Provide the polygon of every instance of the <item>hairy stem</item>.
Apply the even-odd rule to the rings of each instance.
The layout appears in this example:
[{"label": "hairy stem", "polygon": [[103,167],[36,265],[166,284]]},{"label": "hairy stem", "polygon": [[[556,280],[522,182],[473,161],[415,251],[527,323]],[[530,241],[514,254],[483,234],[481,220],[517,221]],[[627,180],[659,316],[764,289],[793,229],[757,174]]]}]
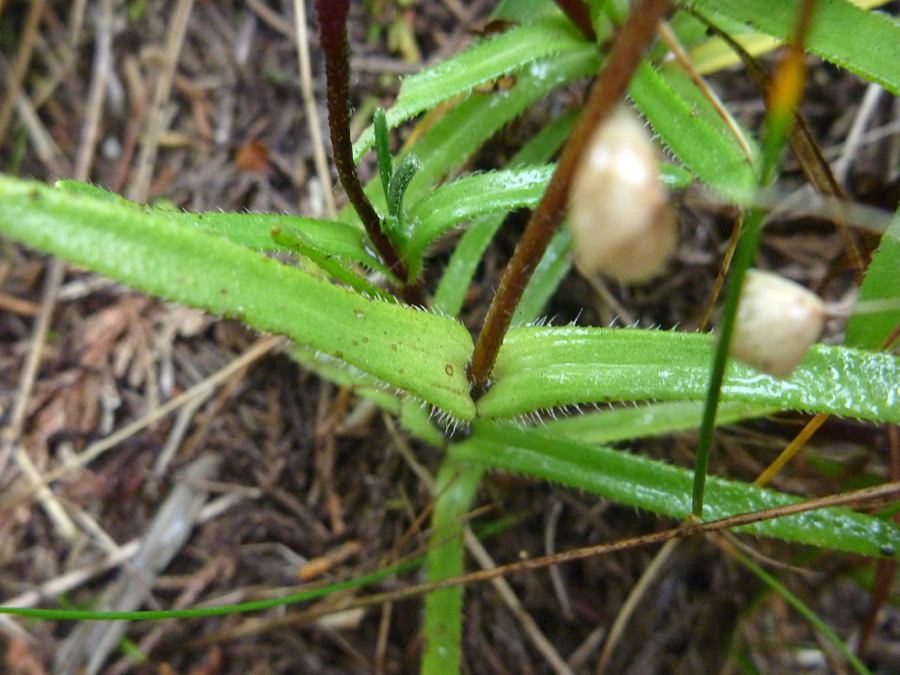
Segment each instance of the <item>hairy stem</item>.
[{"label": "hairy stem", "polygon": [[331,144],[340,181],[351,203],[362,221],[368,236],[390,270],[403,285],[407,283],[407,271],[395,247],[381,228],[381,220],[365,193],[358,177],[352,154],[352,141],[350,135],[349,48],[346,25],[349,9],[349,0],[316,0],[320,31],[321,45],[325,58],[328,115]]},{"label": "hairy stem", "polygon": [[486,391],[497,354],[516,308],[532,274],[543,255],[565,212],[570,183],[588,140],[595,127],[606,118],[625,92],[646,48],[654,38],[658,21],[670,12],[671,0],[644,0],[636,4],[616,38],[607,61],[599,75],[581,117],[562,151],[557,168],[548,185],[544,195],[534,212],[504,272],[478,339],[468,373],[474,395],[478,396]]},{"label": "hairy stem", "polygon": [[591,19],[590,11],[584,0],[554,0],[556,5],[583,34],[586,38],[592,42],[596,42],[597,38]]}]

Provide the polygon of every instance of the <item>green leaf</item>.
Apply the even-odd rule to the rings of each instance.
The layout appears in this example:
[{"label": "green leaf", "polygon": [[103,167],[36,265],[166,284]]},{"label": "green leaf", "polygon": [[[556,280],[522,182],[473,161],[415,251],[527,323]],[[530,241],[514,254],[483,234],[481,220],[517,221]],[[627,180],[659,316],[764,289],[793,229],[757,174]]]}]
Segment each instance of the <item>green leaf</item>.
[{"label": "green leaf", "polygon": [[[624,400],[703,400],[706,396],[713,353],[711,335],[647,330],[569,327],[544,328],[528,327],[510,330],[499,353],[490,391],[478,401],[478,415],[487,418],[508,418],[535,410],[585,403]],[[900,422],[900,358],[842,347],[815,345],[789,380],[778,380],[734,361],[727,366],[721,399],[778,408],[824,412],[870,420]]]},{"label": "green leaf", "polygon": [[462,325],[450,319],[390,302],[373,300],[239,246],[223,238],[184,225],[162,214],[138,212],[132,207],[89,196],[64,193],[38,183],[0,176],[0,231],[13,238],[104,274],[151,294],[242,320],[260,330],[286,334],[291,338],[340,359],[465,421],[475,414],[464,370],[472,351],[471,337]]},{"label": "green leaf", "polygon": [[405,155],[399,160],[394,168],[388,187],[387,196],[388,207],[390,215],[396,217],[400,214],[402,207],[404,195],[408,187],[416,172],[421,168],[421,164],[415,154],[410,153]]},{"label": "green leaf", "polygon": [[[439,118],[423,137],[411,147],[423,165],[407,190],[407,203],[412,204],[427,194],[434,185],[463,163],[500,129],[523,112],[526,108],[565,84],[594,74],[598,66],[597,53],[593,48],[577,52],[560,54],[535,63],[529,68],[516,74],[515,84],[508,89],[487,94],[474,92]],[[551,157],[542,157],[523,162],[523,164],[535,164],[547,162]]]},{"label": "green leaf", "polygon": [[641,64],[630,84],[628,93],[663,142],[680,161],[700,180],[731,200],[744,203],[754,194],[757,186],[757,178],[737,140],[725,130],[721,119],[706,105],[700,105],[697,101],[689,102],[676,93],[657,70],[645,62]]},{"label": "green leaf", "polygon": [[500,0],[493,13],[491,18],[520,23],[544,16],[560,16],[560,10],[552,0]]},{"label": "green leaf", "polygon": [[736,549],[732,554],[773,590],[777,593],[814,627],[823,639],[829,643],[860,675],[872,675],[872,673],[850,646],[835,633],[828,624],[819,617],[816,612],[790,591],[773,576],[766,571],[742,552]]},{"label": "green leaf", "polygon": [[275,227],[286,231],[296,231],[308,245],[388,275],[388,270],[373,254],[368,247],[368,240],[361,226],[355,227],[343,222],[328,221],[295,216],[215,212],[193,213],[177,210],[155,208],[138,204],[91,184],[68,180],[60,180],[55,184],[61,191],[84,196],[91,196],[148,213],[165,216],[204,231],[216,234],[238,244],[257,251],[287,251],[296,248],[289,243],[279,244],[273,240],[272,232]]},{"label": "green leaf", "polygon": [[571,248],[572,235],[569,227],[562,227],[553,236],[542,258],[536,267],[511,320],[510,325],[513,328],[535,321],[570,270],[572,265],[568,253]]},{"label": "green leaf", "polygon": [[412,231],[409,242],[404,251],[413,274],[417,274],[426,248],[443,233],[466,220],[491,213],[506,212],[516,208],[533,206],[538,203],[554,170],[553,165],[483,173],[463,178],[438,188],[417,203],[408,213],[408,224]]},{"label": "green leaf", "polygon": [[[883,342],[900,322],[900,212],[898,212],[887,230],[882,237],[881,242],[868,268],[857,299],[857,307],[863,311],[851,315],[847,328],[846,344],[850,346],[868,349],[878,349]],[[889,306],[877,311],[867,311],[866,305],[893,301],[894,307]]]},{"label": "green leaf", "polygon": [[[483,471],[482,467],[461,462],[446,456],[437,475],[434,489],[435,501],[431,524],[427,568],[429,582],[438,581],[461,575],[464,571],[463,565],[465,516],[471,508]],[[426,595],[424,628],[425,642],[421,674],[460,673],[463,601],[464,587],[452,587],[435,591]]]},{"label": "green leaf", "polygon": [[[488,245],[505,218],[505,213],[477,219],[469,226],[457,245],[445,270],[433,300],[433,306],[448,314],[456,316],[461,310],[466,291],[470,286],[476,270]],[[551,121],[510,160],[509,168],[513,169],[528,165],[542,164],[548,161],[564,143],[575,123],[580,111],[572,109]],[[534,280],[528,286],[533,286]]]},{"label": "green leaf", "polygon": [[387,269],[371,250],[364,232],[360,229],[342,222],[328,221],[292,216],[260,214],[225,213],[193,213],[178,211],[164,211],[164,215],[176,221],[225,238],[233,242],[257,251],[290,250],[289,246],[276,244],[272,238],[273,228],[297,231],[309,245],[387,275]]},{"label": "green leaf", "polygon": [[[551,17],[538,20],[530,24],[517,26],[503,33],[477,43],[466,51],[423,71],[404,79],[395,105],[387,113],[387,123],[390,128],[459,94],[467,94],[480,84],[531,66],[531,73],[536,77],[546,79],[551,73],[539,62],[547,57],[568,53],[593,54],[596,62],[596,47],[588,43],[568,21],[561,17]],[[356,161],[374,142],[374,130],[370,126],[353,146]]]},{"label": "green leaf", "polygon": [[[883,86],[896,95],[900,93],[900,69],[896,68],[900,60],[900,28],[891,17],[877,12],[866,11],[845,0],[829,0],[816,3],[813,22],[805,39],[806,50]],[[796,24],[796,13],[799,3],[780,0],[689,0],[685,4],[706,14],[715,21],[714,12],[749,24],[758,30],[783,40],[793,36]]]},{"label": "green leaf", "polygon": [[[691,510],[692,471],[610,448],[554,438],[537,428],[523,429],[510,424],[476,420],[472,425],[472,435],[466,440],[450,446],[449,454],[457,459],[479,464],[485,467],[540,477],[584,490],[621,503],[682,520]],[[900,551],[900,528],[891,521],[842,509],[830,508],[744,526],[740,531],[871,556],[883,556],[883,550]],[[707,521],[798,502],[796,497],[742,483],[710,476],[708,482],[702,520]]]},{"label": "green leaf", "polygon": [[392,155],[390,150],[389,133],[385,114],[383,108],[376,108],[374,115],[374,122],[373,124],[376,155],[384,195],[388,198],[390,181],[393,173]]},{"label": "green leaf", "polygon": [[[544,432],[555,437],[562,437],[589,443],[610,443],[695,429],[699,427],[703,409],[703,401],[670,401],[631,406],[580,414],[543,423]],[[776,408],[760,405],[750,405],[739,402],[725,402],[719,407],[716,419],[716,425],[724,425],[777,412]]]},{"label": "green leaf", "polygon": [[303,236],[293,228],[282,226],[273,228],[272,238],[275,243],[281,246],[285,246],[299,253],[301,265],[313,272],[320,270],[329,276],[334,280],[371,297],[393,302],[394,297],[388,292],[371,284],[368,280],[346,267],[339,258],[309,244]]}]

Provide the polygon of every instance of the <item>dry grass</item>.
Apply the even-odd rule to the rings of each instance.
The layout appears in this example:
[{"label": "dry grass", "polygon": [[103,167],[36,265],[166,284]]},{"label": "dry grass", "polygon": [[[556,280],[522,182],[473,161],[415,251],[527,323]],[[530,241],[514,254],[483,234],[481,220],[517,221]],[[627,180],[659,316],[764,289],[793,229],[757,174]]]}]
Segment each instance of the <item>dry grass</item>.
[{"label": "dry grass", "polygon": [[[316,565],[326,580],[357,576],[397,552],[425,544],[417,519],[429,507],[429,491],[415,471],[436,469],[440,451],[413,444],[418,466],[405,460],[397,433],[361,401],[296,368],[277,340],[265,340],[244,327],[149,298],[2,241],[0,268],[0,401],[6,427],[0,493],[0,590],[13,604],[95,606],[118,577],[140,587],[133,556],[178,484],[179,471],[204,455],[218,458],[218,469],[193,490],[209,496],[183,546],[149,582],[147,608],[245,601],[285,593]],[[167,198],[185,209],[323,214],[330,208],[300,83],[291,3],[217,1],[48,2],[0,2],[0,69],[6,86],[0,100],[0,169],[46,180],[77,176],[144,202]],[[696,540],[678,546],[635,609],[607,673],[720,673],[729,643],[747,651],[763,673],[843,672],[844,666],[817,647],[814,633],[713,545]],[[101,673],[414,673],[421,649],[419,601],[407,601],[306,624],[284,621],[284,609],[257,615],[130,624],[127,636],[148,659],[138,666],[114,648]],[[531,572],[509,580],[524,610],[576,673],[593,672],[606,632],[656,551],[643,550],[627,555],[576,562],[550,574]],[[351,27],[358,110],[373,100],[389,106],[399,74],[415,68],[407,59],[437,60],[462,48],[489,8],[488,3],[430,2],[407,8],[386,0],[355,9]],[[489,478],[479,501],[520,521],[487,543],[492,557],[501,561],[635,535],[667,524],[656,517],[519,477]],[[686,200],[680,206],[684,242],[673,274],[654,286],[605,289],[631,318],[645,326],[697,325],[702,311],[732,226],[727,216]],[[548,672],[549,668],[490,586],[469,589],[465,652],[471,673]],[[838,266],[842,247],[830,224],[806,220],[776,225],[763,253],[763,266],[785,270],[839,300],[852,281]],[[815,441],[819,451],[839,457],[843,469],[834,477],[806,465],[777,480],[776,486],[805,494],[833,493],[854,471],[884,472],[885,438],[879,429],[832,420]],[[842,635],[859,634],[869,597],[848,580],[848,570],[863,574],[872,563],[821,555],[812,576],[796,575],[794,589]],[[750,424],[721,433],[715,470],[751,481],[799,428],[798,417]],[[805,106],[824,145],[841,142],[859,113],[860,82],[827,66],[815,70]],[[4,672],[26,675],[50,672],[74,626],[65,623],[2,621]],[[567,279],[551,312],[561,322],[608,323],[616,314],[582,279]],[[899,147],[894,136],[887,151],[852,145],[854,193],[888,194],[896,205],[896,181],[883,168]],[[896,641],[900,615],[888,606],[872,643],[871,660],[884,672],[900,672]],[[511,245],[507,235],[491,251],[467,318],[476,325]],[[746,120],[759,118],[760,100],[741,76],[723,78],[720,92]],[[505,130],[476,162],[485,167],[529,134],[546,110]],[[692,437],[651,440],[639,450],[677,462],[691,462]],[[314,19],[309,15],[310,92],[323,100]],[[791,549],[765,541],[748,541],[759,554],[790,560]],[[883,123],[891,111],[875,103],[869,127]],[[419,577],[382,582],[382,591]],[[113,445],[102,440],[125,428]]]}]

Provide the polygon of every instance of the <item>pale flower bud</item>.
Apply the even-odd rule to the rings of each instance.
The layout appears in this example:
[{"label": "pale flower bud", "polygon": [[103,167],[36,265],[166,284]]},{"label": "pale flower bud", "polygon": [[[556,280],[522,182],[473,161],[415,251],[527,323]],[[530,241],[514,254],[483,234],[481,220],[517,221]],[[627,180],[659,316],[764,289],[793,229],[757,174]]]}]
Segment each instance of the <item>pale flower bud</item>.
[{"label": "pale flower bud", "polygon": [[575,264],[582,274],[590,278],[602,272],[621,282],[636,282],[648,279],[659,271],[675,244],[676,224],[666,201],[666,193],[659,179],[658,159],[649,133],[628,108],[621,106],[595,130],[574,174],[569,197],[569,209]]},{"label": "pale flower bud", "polygon": [[826,316],[826,307],[818,296],[796,283],[772,273],[750,268],[744,280],[729,354],[738,360],[774,377],[783,378],[789,377],[811,346],[821,334]]}]

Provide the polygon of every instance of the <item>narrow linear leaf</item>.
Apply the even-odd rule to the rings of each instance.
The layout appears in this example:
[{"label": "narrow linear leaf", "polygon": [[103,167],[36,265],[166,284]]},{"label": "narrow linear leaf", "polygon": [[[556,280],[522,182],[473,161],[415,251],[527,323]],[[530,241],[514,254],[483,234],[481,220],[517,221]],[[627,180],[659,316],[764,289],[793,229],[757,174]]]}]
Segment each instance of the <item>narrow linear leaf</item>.
[{"label": "narrow linear leaf", "polygon": [[67,194],[38,183],[0,176],[0,231],[17,240],[89,268],[154,295],[208,310],[215,314],[237,318],[258,329],[286,334],[296,341],[335,356],[392,385],[417,396],[460,419],[470,420],[475,413],[464,371],[472,350],[471,337],[462,325],[447,318],[392,303],[369,299],[239,246],[223,238],[188,227],[162,215],[138,212],[132,208],[93,197]]},{"label": "narrow linear leaf", "polygon": [[[472,47],[458,55],[403,80],[396,104],[386,114],[388,126],[392,128],[400,123],[457,95],[471,92],[478,85],[519,70],[543,58],[568,52],[596,52],[596,47],[586,42],[572,24],[562,17],[548,17],[529,24],[516,26],[505,32],[477,43]],[[354,145],[354,156],[357,160],[374,143],[374,129],[369,127]]]},{"label": "narrow linear leaf", "polygon": [[260,214],[226,213],[193,213],[178,211],[168,211],[161,214],[179,222],[224,237],[233,242],[257,251],[290,250],[289,246],[275,243],[271,235],[273,228],[294,229],[311,245],[319,249],[387,275],[388,271],[368,244],[363,231],[346,223],[291,216]]},{"label": "narrow linear leaf", "polygon": [[387,196],[389,192],[389,186],[393,171],[392,157],[390,149],[389,132],[385,114],[383,108],[375,108],[373,127],[377,161],[384,194]]},{"label": "narrow linear leaf", "polygon": [[[527,70],[517,73],[515,84],[509,89],[488,93],[473,92],[432,121],[426,121],[431,125],[426,133],[401,155],[415,153],[423,167],[417,172],[406,191],[404,201],[409,207],[428,194],[433,186],[462,164],[501,128],[524,111],[527,107],[568,82],[595,73],[598,66],[596,50],[589,49],[582,52],[566,53],[533,63]],[[376,179],[366,186],[366,192],[376,209],[383,211],[386,207],[385,193]],[[362,226],[353,208],[347,207],[339,216],[342,221],[361,231]]]},{"label": "narrow linear leaf", "polygon": [[572,235],[569,227],[561,227],[553,236],[541,260],[536,267],[510,322],[512,329],[535,321],[556,291],[559,284],[566,276],[572,267],[572,263],[568,254],[571,248]]},{"label": "narrow linear leaf", "polygon": [[[434,498],[434,511],[432,516],[427,567],[429,583],[461,575],[464,571],[464,518],[471,508],[483,471],[480,466],[460,462],[452,457],[445,457],[435,481]],[[421,671],[422,675],[440,675],[460,672],[462,660],[461,643],[464,587],[458,586],[435,591],[426,595],[424,628],[425,644]]]},{"label": "narrow linear leaf", "polygon": [[520,23],[526,21],[532,20],[537,17],[554,16],[558,18],[561,14],[559,8],[552,0],[529,0],[525,3],[520,0],[500,0],[491,15],[493,19]]},{"label": "narrow linear leaf", "polygon": [[372,284],[366,279],[344,265],[341,259],[312,245],[297,231],[293,228],[282,225],[274,228],[271,235],[274,242],[281,246],[286,246],[300,254],[302,266],[310,269],[306,262],[311,262],[313,266],[312,273],[321,270],[332,279],[368,296],[394,302],[394,297],[388,292]]},{"label": "narrow linear leaf", "polygon": [[116,194],[90,184],[69,180],[60,180],[55,184],[61,191],[84,196],[92,196],[140,211],[170,218],[179,222],[222,237],[256,251],[273,251],[292,250],[292,246],[273,241],[272,230],[277,227],[298,232],[309,245],[386,275],[388,271],[372,251],[361,225],[357,222],[356,226],[347,223],[284,215],[212,212],[204,213],[192,213],[179,210],[153,208],[127,200]]},{"label": "narrow linear leaf", "polygon": [[[543,429],[548,435],[589,443],[609,443],[690,430],[698,428],[702,417],[703,405],[702,401],[669,401],[591,412],[544,422]],[[759,405],[750,405],[738,402],[725,402],[719,406],[716,425],[725,425],[778,412],[774,407]]]},{"label": "narrow linear leaf", "polygon": [[[683,518],[691,511],[691,490],[693,471],[610,448],[554,438],[537,428],[523,429],[510,424],[476,420],[472,425],[473,434],[469,439],[453,445],[448,450],[451,456],[490,468],[534,476],[578,488],[621,503],[679,519]],[[830,508],[758,523],[744,527],[740,531],[806,544],[872,556],[895,555],[900,551],[900,527],[888,520],[839,508]],[[707,521],[798,502],[796,497],[738,482],[709,476],[702,520]]]},{"label": "narrow linear leaf", "polygon": [[700,180],[729,199],[744,203],[755,193],[758,179],[735,138],[723,130],[721,120],[705,108],[688,102],[676,93],[653,66],[643,63],[638,69],[629,87],[628,94],[647,119],[666,147]]},{"label": "narrow linear leaf", "polygon": [[[596,73],[599,63],[596,50],[591,47],[579,51],[557,55],[532,63],[528,68],[516,73],[515,82],[511,88],[486,94],[473,92],[438,119],[425,135],[408,150],[418,156],[423,166],[411,183],[407,192],[407,204],[413,204],[453,170],[464,162],[500,129],[523,112],[529,106],[550,94],[554,90],[577,79],[588,77]],[[550,156],[527,161],[522,164],[537,164],[549,161]]]},{"label": "narrow linear leaf", "polygon": [[221,606],[168,610],[142,610],[131,612],[111,612],[37,608],[0,607],[0,614],[4,614],[50,620],[70,620],[74,621],[97,620],[156,620],[220,616],[259,611],[318,599],[346,590],[360,588],[420,567],[426,558],[422,555],[388,567],[383,567],[375,572],[344,581],[311,589],[287,596]]},{"label": "narrow linear leaf", "polygon": [[[461,311],[465,294],[471,283],[484,252],[505,218],[505,214],[497,214],[476,219],[471,223],[457,245],[443,274],[433,300],[433,306],[448,314],[455,316]],[[529,140],[510,161],[509,168],[513,169],[528,165],[547,163],[566,140],[580,112],[578,109],[572,109],[546,125],[536,136]]]},{"label": "narrow linear leaf", "polygon": [[[900,213],[898,213],[883,236],[868,268],[857,298],[857,307],[864,310],[867,304],[892,301],[900,302]],[[864,311],[853,314],[848,323],[846,345],[868,349],[878,349],[891,332],[900,322],[900,305],[892,308],[887,307],[879,311]]]},{"label": "narrow linear leaf", "polygon": [[[645,330],[569,327],[542,328],[524,327],[509,332],[497,358],[492,389],[478,401],[478,415],[488,418],[508,418],[535,410],[585,403],[624,400],[703,400],[706,396],[713,350],[711,335]],[[779,408],[830,413],[877,421],[900,422],[900,358],[848,348],[815,345],[789,380],[778,380],[734,361],[728,364],[722,389],[722,400]]]},{"label": "narrow linear leaf", "polygon": [[449,229],[467,220],[490,213],[505,212],[517,208],[534,206],[538,203],[554,170],[553,165],[491,172],[465,177],[436,189],[427,197],[420,200],[408,214],[408,225],[412,231],[410,239],[405,251],[412,270],[417,271],[426,247]]},{"label": "narrow linear leaf", "polygon": [[772,575],[767,572],[755,562],[738,550],[733,550],[732,554],[743,564],[789,604],[818,631],[822,638],[826,641],[861,675],[872,675],[872,671],[868,668],[850,646],[835,633],[833,629],[811,608]]},{"label": "narrow linear leaf", "polygon": [[394,168],[388,187],[387,196],[387,200],[389,215],[397,218],[401,212],[404,195],[408,187],[416,172],[421,168],[421,164],[414,153],[410,153],[405,155],[399,160]]},{"label": "narrow linear leaf", "polygon": [[[900,69],[896,68],[900,60],[900,27],[890,17],[883,14],[864,10],[845,0],[829,0],[817,3],[813,22],[804,42],[806,50],[883,86],[896,95],[900,93]],[[748,24],[760,31],[781,39],[788,39],[795,30],[798,3],[775,0],[690,0],[685,4],[704,13],[717,13]]]}]

